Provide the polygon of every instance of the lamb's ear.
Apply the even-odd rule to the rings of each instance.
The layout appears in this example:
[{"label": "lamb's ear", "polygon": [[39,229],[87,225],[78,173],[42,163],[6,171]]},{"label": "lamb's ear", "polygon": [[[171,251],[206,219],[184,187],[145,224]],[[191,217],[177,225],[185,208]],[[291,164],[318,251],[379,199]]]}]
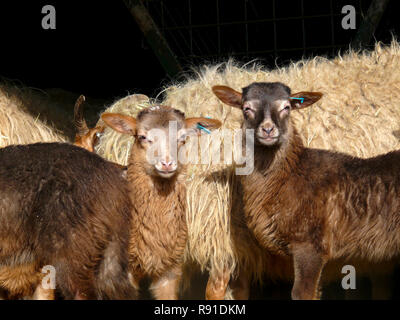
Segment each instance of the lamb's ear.
[{"label": "lamb's ear", "polygon": [[102,114],[101,118],[105,123],[107,125],[116,131],[122,133],[126,134],[135,135],[136,133],[136,119],[130,116],[120,114],[112,113],[104,113],[106,114]]},{"label": "lamb's ear", "polygon": [[297,92],[299,93],[292,94],[290,99],[292,108],[295,109],[299,109],[307,107],[313,104],[319,100],[323,95],[322,93],[318,92]]},{"label": "lamb's ear", "polygon": [[241,109],[242,105],[242,94],[239,92],[229,87],[225,86],[213,86],[212,89],[213,93],[223,102],[228,105]]},{"label": "lamb's ear", "polygon": [[213,130],[215,130],[221,127],[222,123],[218,120],[200,117],[196,117],[192,118],[187,118],[185,121],[186,134],[201,134],[202,131],[205,132],[209,133]]}]

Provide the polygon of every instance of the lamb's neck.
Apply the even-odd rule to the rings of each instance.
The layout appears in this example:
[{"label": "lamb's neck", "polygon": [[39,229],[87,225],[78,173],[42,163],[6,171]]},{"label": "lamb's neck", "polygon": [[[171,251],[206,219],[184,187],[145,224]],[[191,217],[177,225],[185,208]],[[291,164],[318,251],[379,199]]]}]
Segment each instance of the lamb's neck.
[{"label": "lamb's neck", "polygon": [[186,191],[185,186],[179,174],[168,179],[163,178],[150,175],[146,172],[145,166],[141,165],[140,159],[135,159],[135,156],[132,156],[129,162],[127,174],[127,179],[130,186],[130,195],[133,205],[138,213],[147,215],[151,214],[176,216],[183,214],[185,201]]},{"label": "lamb's neck", "polygon": [[177,181],[176,176],[169,179],[166,179],[149,175],[144,171],[140,170],[140,168],[136,168],[136,170],[128,170],[128,180],[131,184],[136,186],[140,186],[140,188],[147,189],[146,192],[152,191],[151,192],[152,195],[157,195],[161,198],[166,197],[170,194],[175,192]]},{"label": "lamb's neck", "polygon": [[278,173],[281,175],[285,173],[289,174],[298,165],[300,154],[303,152],[304,148],[302,141],[296,130],[292,129],[288,134],[288,138],[286,142],[278,146],[269,147],[258,144],[254,146],[254,166],[256,170],[266,176],[274,173]]}]

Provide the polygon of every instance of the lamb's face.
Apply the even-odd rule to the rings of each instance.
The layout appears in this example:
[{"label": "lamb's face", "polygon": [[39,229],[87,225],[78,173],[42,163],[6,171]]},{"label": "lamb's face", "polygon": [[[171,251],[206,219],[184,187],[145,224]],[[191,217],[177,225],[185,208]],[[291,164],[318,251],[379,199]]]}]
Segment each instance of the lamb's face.
[{"label": "lamb's face", "polygon": [[185,143],[187,135],[200,134],[199,125],[203,128],[210,130],[216,129],[221,126],[221,122],[217,120],[199,117],[200,118],[187,118],[186,120],[183,112],[167,106],[153,106],[143,110],[139,113],[137,119],[126,115],[110,113],[104,114],[101,117],[106,124],[118,132],[132,135],[136,137],[135,145],[135,149],[131,151],[136,159],[136,165],[140,166],[149,175],[168,179],[177,175],[181,168],[178,161],[179,150]]},{"label": "lamb's face", "polygon": [[289,123],[290,113],[292,109],[299,109],[310,106],[322,97],[322,93],[318,92],[299,92],[292,95],[290,88],[282,83],[278,82],[255,82],[242,89],[242,93],[226,86],[213,86],[212,90],[217,97],[223,102],[229,105],[242,110],[244,117],[243,129],[253,129],[256,137],[256,143],[266,146],[272,146],[279,145],[288,140]]},{"label": "lamb's face", "polygon": [[291,108],[290,95],[290,88],[280,83],[254,83],[243,89],[242,100],[242,107],[244,118],[244,128],[249,129],[254,129],[256,140],[259,144],[267,146],[279,145],[287,139],[287,135]]},{"label": "lamb's face", "polygon": [[185,125],[185,119],[183,113],[175,109],[159,106],[155,106],[139,114],[137,120],[137,140],[142,150],[146,153],[147,159],[147,164],[145,164],[146,172],[151,175],[166,178],[171,178],[178,173],[180,169],[177,157],[179,150],[185,143],[187,132]]}]

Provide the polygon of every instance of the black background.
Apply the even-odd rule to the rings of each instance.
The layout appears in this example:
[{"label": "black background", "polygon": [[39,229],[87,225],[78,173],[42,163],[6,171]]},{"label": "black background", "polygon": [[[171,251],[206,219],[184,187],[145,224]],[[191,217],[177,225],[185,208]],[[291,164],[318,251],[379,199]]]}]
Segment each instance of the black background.
[{"label": "black background", "polygon": [[[0,77],[21,81],[22,84],[38,88],[61,88],[99,98],[109,98],[125,96],[130,92],[143,93],[152,96],[158,92],[162,85],[168,84],[170,80],[156,58],[123,2],[119,0],[97,1],[39,1],[1,0],[0,5],[0,28],[1,32],[0,53]],[[397,8],[400,1],[392,0],[375,35],[376,39],[389,43],[392,33],[396,34],[399,28]],[[41,26],[42,15],[41,10],[45,4],[55,5],[57,21],[56,30],[43,30]],[[297,26],[278,29],[280,36],[278,45],[282,47],[298,46]],[[267,67],[274,67],[275,63],[285,65],[291,60],[301,59],[303,53],[292,53],[288,52],[277,58],[271,55],[255,56],[264,60]],[[325,31],[322,24],[308,26],[308,41],[316,45],[326,43]],[[323,10],[330,1],[312,0],[304,0],[307,15]],[[235,40],[239,35],[234,32],[225,32],[222,41],[229,50],[235,50]],[[276,9],[283,14],[295,14],[299,9],[297,5],[281,5]],[[348,43],[354,33],[342,31],[336,35],[338,42]],[[193,20],[201,22],[208,17],[207,12],[194,9]],[[231,11],[238,8],[233,4],[240,3],[232,0],[226,6],[221,15],[232,16]],[[255,32],[250,34],[250,44],[255,46],[265,40]],[[270,1],[258,1],[259,12],[270,12]],[[192,64],[198,65],[206,61],[197,59],[188,60],[181,59],[185,69]],[[356,1],[334,0],[335,10],[339,10],[342,5]],[[166,5],[179,6],[178,1],[165,1]],[[219,61],[225,57],[213,57],[205,62]],[[307,52],[307,56],[325,53],[319,51]],[[254,57],[240,56],[239,60],[246,61]],[[368,8],[368,1],[364,0],[364,7]]]},{"label": "black background", "polygon": [[[126,95],[128,90],[151,94],[166,76],[151,49],[143,50],[143,37],[134,20],[122,1],[2,1],[0,3],[1,56],[0,75],[7,78],[18,79],[26,85],[42,88],[61,88],[76,92],[83,92],[90,96],[103,98],[116,95]],[[56,30],[43,30],[41,26],[42,17],[41,8],[47,4],[55,5],[56,11]]]}]

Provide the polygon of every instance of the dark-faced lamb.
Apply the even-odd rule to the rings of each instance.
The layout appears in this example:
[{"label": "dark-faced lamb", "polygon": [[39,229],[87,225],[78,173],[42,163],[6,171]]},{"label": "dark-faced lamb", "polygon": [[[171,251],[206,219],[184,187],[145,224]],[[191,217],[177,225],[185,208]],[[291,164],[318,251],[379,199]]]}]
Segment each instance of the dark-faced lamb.
[{"label": "dark-faced lamb", "polygon": [[[131,150],[128,165],[127,178],[130,189],[130,198],[133,206],[132,215],[133,220],[131,233],[130,254],[131,270],[134,282],[137,288],[142,278],[149,278],[151,282],[150,290],[156,299],[177,299],[182,272],[184,252],[187,239],[187,228],[185,216],[186,199],[185,174],[185,166],[178,161],[178,155],[188,135],[200,133],[199,125],[207,130],[211,130],[219,128],[221,124],[218,120],[203,118],[186,118],[182,112],[167,106],[153,106],[141,111],[136,119],[126,115],[108,113],[102,115],[102,120],[116,131],[134,136],[136,138]],[[157,144],[158,147],[151,158],[155,161],[148,161],[148,151]],[[175,124],[176,130],[170,130],[170,124]],[[153,135],[154,131],[160,134]]]},{"label": "dark-faced lamb", "polygon": [[257,240],[264,249],[283,259],[292,259],[294,268],[294,284],[292,290],[292,299],[318,299],[319,280],[325,264],[334,260],[360,259],[372,262],[387,261],[396,257],[400,250],[400,152],[398,151],[367,159],[356,158],[340,153],[304,147],[300,138],[290,119],[290,113],[294,110],[310,106],[321,98],[322,94],[317,92],[300,92],[292,95],[290,88],[281,83],[254,83],[244,88],[241,93],[225,86],[214,86],[213,91],[225,104],[242,109],[244,117],[242,129],[254,129],[254,172],[241,178],[245,216],[248,227],[252,230]]}]

